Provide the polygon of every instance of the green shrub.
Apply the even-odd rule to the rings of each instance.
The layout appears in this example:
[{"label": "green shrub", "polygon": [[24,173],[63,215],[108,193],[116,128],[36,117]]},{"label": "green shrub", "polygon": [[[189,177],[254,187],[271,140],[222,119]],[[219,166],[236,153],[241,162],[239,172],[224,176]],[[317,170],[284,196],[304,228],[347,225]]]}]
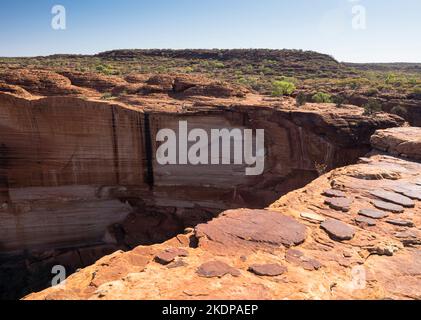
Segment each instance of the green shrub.
[{"label": "green shrub", "polygon": [[343,106],[344,104],[348,103],[348,101],[345,96],[339,95],[337,95],[332,98],[333,103],[335,103],[337,108],[339,108]]},{"label": "green shrub", "polygon": [[363,106],[365,110],[364,115],[371,115],[382,111],[382,107],[380,103],[377,101],[373,99],[371,99]]},{"label": "green shrub", "polygon": [[103,74],[108,76],[111,75],[115,74],[115,70],[109,65],[103,64],[99,64],[101,65],[96,66],[96,71]]},{"label": "green shrub", "polygon": [[407,111],[404,107],[400,106],[396,106],[391,109],[391,113],[395,114],[403,118],[405,118],[407,115]]},{"label": "green shrub", "polygon": [[312,96],[312,101],[316,103],[330,103],[332,102],[331,95],[321,92],[319,92]]},{"label": "green shrub", "polygon": [[212,68],[221,69],[225,68],[225,67],[224,63],[223,63],[219,61],[211,61],[210,60],[209,65]]},{"label": "green shrub", "polygon": [[184,68],[184,70],[185,73],[190,73],[194,72],[194,68],[192,67],[188,67],[190,66]]},{"label": "green shrub", "polygon": [[379,94],[379,92],[377,88],[371,88],[369,89],[364,93],[368,96],[374,96],[378,94]]},{"label": "green shrub", "polygon": [[387,84],[394,84],[397,80],[397,76],[395,74],[391,73],[390,73],[386,75],[385,82]]},{"label": "green shrub", "polygon": [[274,81],[272,84],[272,95],[277,97],[286,95],[290,95],[296,90],[296,86],[292,83],[287,81]]},{"label": "green shrub", "polygon": [[104,93],[101,97],[102,100],[111,100],[117,98],[113,96],[112,93],[108,92],[106,93]]},{"label": "green shrub", "polygon": [[253,74],[254,72],[254,66],[249,64],[250,65],[245,65],[247,66],[243,67],[243,72],[247,74]]},{"label": "green shrub", "polygon": [[256,91],[260,91],[264,89],[264,84],[261,79],[254,77],[241,77],[236,81],[240,84],[252,89]]},{"label": "green shrub", "polygon": [[285,76],[279,76],[281,77],[276,77],[275,80],[278,81],[284,81],[292,83],[296,86],[299,84],[299,80],[293,77]]},{"label": "green shrub", "polygon": [[305,93],[301,92],[299,92],[296,98],[296,102],[297,106],[301,106],[305,104],[307,101],[307,95]]}]

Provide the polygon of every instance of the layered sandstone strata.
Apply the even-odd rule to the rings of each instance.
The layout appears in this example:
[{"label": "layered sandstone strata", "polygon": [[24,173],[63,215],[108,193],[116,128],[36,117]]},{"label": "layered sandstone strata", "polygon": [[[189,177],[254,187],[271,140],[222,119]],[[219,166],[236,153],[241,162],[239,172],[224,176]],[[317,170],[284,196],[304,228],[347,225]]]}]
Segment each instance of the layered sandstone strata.
[{"label": "layered sandstone strata", "polygon": [[[365,117],[361,108],[349,106],[341,109],[328,105],[307,105],[298,109],[288,100],[270,100],[254,95],[239,97],[238,90],[218,92],[218,84],[198,78],[160,76],[147,79],[141,86],[154,85],[168,91],[164,94],[131,94],[109,101],[82,98],[78,96],[58,96],[26,98],[7,93],[0,94],[1,195],[1,214],[0,240],[2,253],[38,249],[49,249],[78,246],[82,244],[123,242],[134,246],[144,240],[136,236],[136,228],[144,228],[142,219],[128,214],[133,210],[143,211],[153,208],[179,218],[181,225],[186,220],[201,222],[193,215],[198,211],[209,218],[209,213],[217,213],[225,209],[243,207],[262,208],[287,192],[305,185],[317,176],[317,170],[326,170],[351,163],[369,150],[369,137],[377,129],[402,125],[402,119],[382,113],[376,117]],[[214,129],[232,128],[264,129],[266,158],[264,174],[260,176],[246,176],[244,165],[184,165],[160,166],[156,160],[157,143],[155,137],[160,129],[166,128],[178,131],[179,121],[187,121],[189,128]],[[61,75],[53,74],[40,78],[46,71],[29,74],[22,72],[17,80],[10,75],[4,78],[31,90],[38,94],[53,87],[69,88],[69,95],[74,94],[76,86],[87,85],[75,91],[104,90],[104,81],[77,73]],[[108,227],[123,222],[123,239],[109,232]],[[203,97],[204,91],[214,96],[221,92],[222,98]],[[109,86],[121,86],[125,80],[109,82]],[[127,216],[131,224],[124,223]]]},{"label": "layered sandstone strata", "polygon": [[[403,159],[385,155],[375,155],[368,158],[362,158],[358,164],[336,169],[322,176],[302,189],[290,193],[282,197],[265,210],[238,209],[225,212],[206,224],[202,224],[160,245],[138,247],[129,252],[117,252],[78,272],[69,278],[64,287],[56,287],[30,295],[27,299],[208,299],[421,299],[421,285],[421,164],[411,159]],[[401,138],[411,130],[404,128],[392,132]],[[387,130],[377,132],[377,137],[391,132]],[[408,136],[408,141],[414,140],[413,136]]]},{"label": "layered sandstone strata", "polygon": [[[273,99],[251,94],[242,88],[198,77],[176,75],[126,78],[95,76],[80,73],[15,70],[0,74],[0,202],[0,267],[5,277],[16,276],[17,280],[30,283],[29,277],[45,274],[49,280],[52,264],[63,264],[71,270],[90,264],[103,255],[121,248],[127,250],[141,244],[159,243],[174,237],[186,228],[208,221],[224,210],[243,207],[264,208],[289,191],[302,187],[324,172],[334,168],[352,163],[370,150],[370,137],[377,129],[401,126],[404,120],[396,116],[384,114],[365,116],[361,108],[350,106],[337,108],[332,104],[310,104],[297,108],[290,98]],[[245,165],[184,165],[160,166],[156,159],[157,143],[155,137],[161,128],[177,130],[180,121],[188,121],[189,128],[216,129],[265,129],[265,170],[261,176],[245,176]]]}]

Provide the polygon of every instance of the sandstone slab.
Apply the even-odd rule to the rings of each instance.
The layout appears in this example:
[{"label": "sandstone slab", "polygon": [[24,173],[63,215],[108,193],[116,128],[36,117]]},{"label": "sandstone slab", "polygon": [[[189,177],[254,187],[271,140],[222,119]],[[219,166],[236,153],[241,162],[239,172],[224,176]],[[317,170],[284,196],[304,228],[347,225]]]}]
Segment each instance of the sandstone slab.
[{"label": "sandstone slab", "polygon": [[285,260],[290,263],[300,264],[301,262],[301,258],[304,257],[304,253],[299,250],[293,249],[289,249],[288,251],[287,249],[285,256]]},{"label": "sandstone slab", "polygon": [[411,221],[402,220],[396,219],[390,219],[386,221],[386,222],[390,224],[402,227],[413,227],[415,226],[413,222]]},{"label": "sandstone slab", "polygon": [[164,265],[167,265],[174,261],[177,257],[181,256],[185,257],[188,256],[188,251],[184,249],[178,248],[171,248],[163,251],[157,254],[154,259],[157,262]]},{"label": "sandstone slab", "polygon": [[329,190],[325,190],[323,194],[324,195],[328,197],[332,197],[345,198],[347,194],[339,190],[333,189],[327,189]]},{"label": "sandstone slab", "polygon": [[394,203],[395,204],[400,205],[404,207],[411,208],[415,207],[415,205],[414,201],[409,198],[399,194],[379,189],[371,192],[369,193],[374,196],[385,201]]},{"label": "sandstone slab", "polygon": [[394,192],[402,194],[402,195],[414,200],[418,200],[421,201],[421,188],[419,187],[421,186],[404,184],[403,186],[398,185],[391,188]]},{"label": "sandstone slab", "polygon": [[385,218],[389,216],[389,214],[383,211],[378,210],[374,209],[362,209],[359,211],[359,215],[364,216],[368,218],[375,219],[381,219]]},{"label": "sandstone slab", "polygon": [[233,275],[231,276],[237,277],[241,275],[240,271],[234,268],[223,262],[219,261],[211,261],[201,265],[197,270],[197,273],[200,277],[213,278],[217,277],[220,278],[228,274]]},{"label": "sandstone slab", "polygon": [[366,225],[371,227],[376,226],[377,223],[376,220],[362,216],[360,216],[355,218],[355,222],[358,224]]},{"label": "sandstone slab", "polygon": [[334,240],[341,241],[350,240],[354,237],[355,233],[355,229],[350,226],[338,220],[330,219],[327,220],[321,224],[321,228],[326,231],[327,234]]},{"label": "sandstone slab", "polygon": [[378,209],[383,210],[394,213],[403,213],[405,210],[403,206],[390,203],[382,201],[374,200],[376,201],[372,201],[372,204]]},{"label": "sandstone slab", "polygon": [[300,214],[300,217],[303,219],[313,223],[319,224],[326,220],[327,219],[322,216],[314,213],[311,213],[305,212]]},{"label": "sandstone slab", "polygon": [[287,271],[287,267],[277,264],[254,264],[256,265],[252,265],[249,267],[249,271],[257,275],[262,276],[267,276],[271,277],[278,276],[283,274]]},{"label": "sandstone slab", "polygon": [[320,269],[322,265],[318,260],[311,258],[305,256],[304,253],[299,250],[293,249],[289,249],[285,254],[285,260],[288,262],[301,267],[308,271],[312,271]]},{"label": "sandstone slab", "polygon": [[349,211],[353,202],[353,200],[348,198],[341,197],[339,198],[329,198],[325,200],[325,203],[331,207],[332,209],[340,211],[347,212]]},{"label": "sandstone slab", "polygon": [[235,248],[249,248],[247,249],[270,247],[278,247],[282,246],[289,247],[298,245],[304,242],[307,236],[306,227],[292,218],[283,215],[279,213],[266,210],[255,210],[241,209],[239,210],[231,210],[224,213],[219,217],[206,224],[202,224],[196,227],[195,231],[196,235],[199,239],[199,243],[206,240],[226,247]]}]

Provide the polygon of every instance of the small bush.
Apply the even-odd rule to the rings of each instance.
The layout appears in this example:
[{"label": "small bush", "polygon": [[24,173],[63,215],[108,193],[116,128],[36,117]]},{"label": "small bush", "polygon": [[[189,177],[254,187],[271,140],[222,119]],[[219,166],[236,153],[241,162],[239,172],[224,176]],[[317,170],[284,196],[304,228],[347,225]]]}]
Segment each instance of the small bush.
[{"label": "small bush", "polygon": [[256,91],[260,91],[264,89],[264,84],[261,79],[253,77],[241,77],[236,81],[240,84],[252,89]]},{"label": "small bush", "polygon": [[313,102],[318,103],[330,103],[332,102],[331,95],[330,95],[326,93],[320,92],[313,95],[312,100]]},{"label": "small bush", "polygon": [[374,88],[372,88],[368,89],[365,93],[367,96],[371,96],[371,97],[376,95],[380,93],[379,92],[378,89]]},{"label": "small bush", "polygon": [[315,162],[315,168],[319,176],[321,176],[325,174],[328,170],[327,171],[328,167],[327,164],[326,164]]},{"label": "small bush", "polygon": [[111,100],[117,98],[113,96],[112,93],[108,92],[106,93],[104,93],[101,97],[102,100]]},{"label": "small bush", "polygon": [[391,113],[395,114],[403,118],[405,118],[407,115],[407,111],[404,107],[400,106],[396,106],[391,109]]},{"label": "small bush", "polygon": [[218,69],[222,69],[226,67],[225,66],[224,63],[223,63],[219,61],[210,61],[209,63],[209,67]]},{"label": "small bush", "polygon": [[272,90],[272,95],[277,97],[286,95],[290,95],[296,90],[296,86],[292,83],[287,81],[274,81],[272,84],[273,89]]},{"label": "small bush", "polygon": [[115,74],[115,70],[109,65],[103,64],[99,64],[101,65],[96,66],[96,71],[105,75],[109,76]]},{"label": "small bush", "polygon": [[337,95],[332,98],[333,103],[335,103],[337,108],[341,108],[344,104],[348,103],[348,101],[345,97],[341,95]]},{"label": "small bush", "polygon": [[185,73],[190,73],[194,72],[194,68],[192,67],[188,67],[190,66],[184,68],[184,70]]},{"label": "small bush", "polygon": [[307,101],[307,95],[305,93],[301,92],[299,92],[296,98],[296,102],[297,106],[301,106],[305,104]]},{"label": "small bush", "polygon": [[382,107],[380,103],[377,101],[373,99],[371,99],[363,106],[365,110],[364,115],[371,115],[382,111]]}]

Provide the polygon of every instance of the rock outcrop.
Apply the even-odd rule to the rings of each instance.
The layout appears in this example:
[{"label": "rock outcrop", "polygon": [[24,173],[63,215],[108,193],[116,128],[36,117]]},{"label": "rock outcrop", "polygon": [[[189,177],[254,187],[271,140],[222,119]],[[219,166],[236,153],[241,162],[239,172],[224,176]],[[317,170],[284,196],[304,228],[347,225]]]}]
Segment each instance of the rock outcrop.
[{"label": "rock outcrop", "polygon": [[[89,299],[93,300],[124,299],[421,299],[421,202],[418,197],[421,192],[421,163],[384,155],[374,155],[369,158],[361,158],[360,163],[334,170],[322,176],[302,189],[290,193],[282,197],[265,210],[242,209],[227,211],[208,223],[203,224],[160,245],[140,246],[129,252],[117,252],[76,273],[69,278],[64,287],[56,287],[30,295],[25,299]],[[405,208],[402,213],[393,213],[375,209],[372,202],[381,199],[386,203],[394,204],[394,199],[377,194],[378,190],[394,194],[398,199],[406,192],[411,192],[415,207]],[[154,259],[155,254],[175,247],[185,249],[189,254],[177,258],[177,264],[170,268],[157,263]],[[353,199],[349,212],[344,212],[325,203],[326,197],[345,196]],[[361,214],[375,219],[375,223],[362,223]]]},{"label": "rock outcrop", "polygon": [[371,140],[373,147],[377,150],[385,152],[394,155],[417,160],[421,160],[421,127],[407,127],[405,128],[399,128],[398,130],[393,128],[382,130],[377,131],[376,134],[372,136]]}]

